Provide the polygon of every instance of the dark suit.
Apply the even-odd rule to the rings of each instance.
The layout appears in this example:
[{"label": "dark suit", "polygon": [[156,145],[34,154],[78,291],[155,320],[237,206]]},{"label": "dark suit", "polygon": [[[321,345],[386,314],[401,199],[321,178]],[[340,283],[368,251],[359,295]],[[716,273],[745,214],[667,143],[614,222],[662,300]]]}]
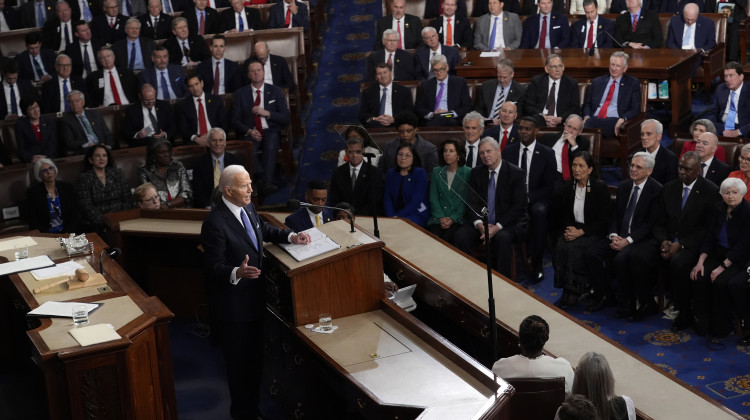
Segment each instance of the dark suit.
[{"label": "dark suit", "polygon": [[[15,84],[17,87],[18,92],[16,98],[17,114],[20,118],[24,113],[20,106],[21,99],[25,97],[31,97],[34,91],[30,81],[18,78]],[[5,96],[5,92],[4,83],[0,82],[0,120],[5,119],[9,113],[8,106],[11,98]]]},{"label": "dark suit", "polygon": [[234,286],[230,281],[233,270],[241,265],[247,256],[248,264],[263,271],[263,242],[287,243],[291,231],[272,226],[259,218],[253,205],[249,204],[244,209],[257,238],[257,245],[253,244],[244,227],[222,200],[207,216],[201,227],[201,243],[204,249],[204,268],[207,278],[207,290],[212,323],[221,343],[227,367],[227,380],[232,401],[230,410],[234,418],[255,418],[258,413],[258,388],[262,377],[263,337],[263,318],[265,310],[264,293],[265,282],[261,279],[242,278]]},{"label": "dark suit", "polygon": [[[254,29],[252,30],[265,29],[258,10],[250,7],[244,7],[245,20],[247,21],[247,25],[242,30]],[[220,13],[220,17],[223,31],[228,31],[234,29],[238,29],[236,23],[236,12],[231,8],[224,10]]]},{"label": "dark suit", "polygon": [[[215,34],[223,32],[223,28],[222,19],[217,10],[207,6],[203,11],[204,15],[204,34]],[[201,35],[199,32],[199,22],[196,14],[198,10],[194,7],[189,7],[183,12],[181,16],[187,19],[189,33],[190,37],[197,35]]]},{"label": "dark suit", "polygon": [[[605,32],[614,35],[614,21],[610,20],[600,15],[598,17],[596,30],[595,45],[598,48],[612,48],[613,44],[612,39],[603,32]],[[581,48],[587,45],[586,31],[590,25],[589,21],[586,19],[580,19],[571,25],[570,33],[571,33],[569,48]]]},{"label": "dark suit", "polygon": [[119,13],[115,18],[115,22],[112,28],[109,25],[109,16],[105,14],[94,17],[90,23],[93,37],[103,44],[113,44],[117,41],[126,38],[125,25],[128,17]]},{"label": "dark suit", "polygon": [[[166,69],[166,78],[177,98],[170,98],[172,99],[183,98],[187,93],[185,73],[182,66],[169,63]],[[142,70],[139,74],[139,85],[150,84],[157,90],[157,96],[161,95],[161,91],[159,84],[161,71],[154,67],[153,67]]]},{"label": "dark suit", "polygon": [[610,210],[612,204],[608,187],[604,181],[598,180],[590,180],[590,190],[587,188],[584,204],[584,223],[576,222],[574,211],[576,188],[575,180],[569,180],[556,191],[555,209],[557,217],[553,218],[559,223],[552,228],[558,231],[557,236],[561,235],[565,228],[571,226],[584,230],[584,237],[600,238],[606,235]]},{"label": "dark suit", "polygon": [[[600,119],[594,115],[602,98],[606,95],[609,87],[610,75],[598,77],[592,81],[590,88],[587,91],[586,98],[583,109],[583,116],[590,116],[591,118],[587,120],[584,126],[589,127],[601,128],[605,138],[615,136],[614,129],[617,119],[612,117]],[[634,118],[640,111],[640,82],[635,78],[627,74],[623,74],[619,81],[619,89],[617,101],[618,117],[626,120]]]},{"label": "dark suit", "polygon": [[[567,18],[564,14],[552,11],[548,16],[547,31],[549,39],[549,44],[546,48],[565,48],[569,45],[570,29]],[[523,24],[523,33],[520,48],[536,48],[539,43],[541,22],[542,20],[541,15],[536,14],[528,17]]]},{"label": "dark suit", "polygon": [[632,31],[631,13],[625,13],[618,16],[615,22],[615,32],[614,37],[619,43],[624,45],[630,42],[641,43],[648,46],[653,49],[662,47],[664,37],[663,36],[662,27],[657,12],[642,9],[639,16],[635,32]]},{"label": "dark suit", "polygon": [[[210,58],[210,52],[202,36],[198,35],[190,35],[187,39],[187,43],[191,61],[199,62]],[[176,36],[170,36],[163,44],[167,49],[169,53],[170,63],[174,64],[181,65],[183,56],[182,42],[178,42]]]},{"label": "dark suit", "polygon": [[[65,108],[60,109],[60,105],[62,92],[59,87],[59,77],[54,77],[42,85],[41,96],[44,100],[40,102],[41,112],[44,113],[53,113],[65,111]],[[69,79],[69,91],[78,90],[86,94],[87,90],[84,81],[79,77],[72,75]]]},{"label": "dark suit", "polygon": [[[625,0],[612,0],[610,7],[610,13],[615,14],[619,14],[622,12],[627,12],[627,8]],[[658,12],[662,2],[661,0],[642,0],[642,9],[649,10],[654,12]]]},{"label": "dark suit", "polygon": [[448,111],[453,111],[456,115],[452,118],[448,118],[433,116],[429,120],[426,116],[434,111],[436,104],[436,97],[438,90],[438,82],[437,78],[430,79],[422,82],[418,88],[415,104],[415,108],[418,116],[422,119],[422,124],[430,126],[455,125],[460,125],[463,118],[472,108],[472,104],[465,78],[456,76],[449,76],[447,82],[444,95],[447,95],[447,101]]},{"label": "dark suit", "polygon": [[[296,85],[292,74],[285,58],[277,55],[269,54],[268,59],[270,62],[273,84],[278,87],[288,89],[290,92],[293,91]],[[248,71],[248,67],[251,61],[257,60],[257,56],[252,56],[245,60],[240,70],[241,82],[243,86],[251,83],[247,75]]]},{"label": "dark suit", "polygon": [[[419,79],[419,73],[418,64],[415,56],[411,53],[401,49],[397,49],[393,57],[393,81],[410,81]],[[367,76],[365,81],[370,82],[376,81],[375,76],[375,70],[378,63],[387,62],[387,55],[385,49],[381,49],[373,52],[367,57]]]},{"label": "dark suit", "polygon": [[[34,66],[31,62],[31,57],[28,51],[23,51],[14,58],[19,66],[19,78],[33,81],[38,80],[35,74]],[[56,70],[54,65],[56,57],[55,51],[41,47],[39,54],[41,58],[43,70],[52,77],[56,76]]]},{"label": "dark suit", "polygon": [[[85,67],[80,41],[76,39],[65,51],[65,54],[71,58],[72,68],[72,75],[83,78],[84,71]],[[99,65],[100,66],[97,60],[97,52],[103,45],[101,42],[92,38],[88,44],[87,50],[91,52],[93,57],[93,61],[90,56],[90,65],[96,65],[98,70]]]},{"label": "dark suit", "polygon": [[[213,155],[209,151],[199,158],[193,170],[192,191],[193,189],[193,204],[195,208],[205,208],[211,206],[211,199],[214,189],[213,170]],[[224,168],[231,165],[245,165],[241,158],[234,154],[225,152],[224,157]]]},{"label": "dark suit", "polygon": [[[128,45],[131,41],[126,38],[116,42],[112,46],[113,51],[115,54],[115,63],[116,67],[125,69],[128,68],[129,62]],[[140,47],[144,68],[153,67],[153,62],[151,58],[155,44],[153,40],[147,37],[139,36],[138,41]]]},{"label": "dark suit", "polygon": [[[88,93],[87,102],[91,107],[102,106],[108,106],[113,104],[104,104],[105,85],[110,83],[106,70],[100,69],[88,76],[86,80]],[[138,85],[136,77],[132,71],[125,69],[115,68],[120,80],[122,90],[130,104],[138,100]]]},{"label": "dark suit", "polygon": [[[306,208],[301,208],[296,211],[285,218],[285,225],[296,232],[300,232],[314,227],[312,221]],[[321,209],[321,215],[322,223],[327,223],[333,221],[333,211],[329,209]]]},{"label": "dark suit", "polygon": [[[501,125],[498,125],[485,129],[482,134],[481,138],[487,137],[491,137],[498,141],[498,143],[502,145],[502,139],[504,135],[504,129],[502,129]],[[507,135],[508,137],[506,146],[520,141],[518,133],[518,124],[514,123],[509,131]],[[478,162],[482,162],[479,159]]]},{"label": "dark suit", "polygon": [[[678,165],[678,158],[672,151],[665,147],[660,146],[655,157],[655,165],[651,177],[663,185],[677,178],[678,173],[677,169]],[[641,149],[637,152],[645,152],[645,149]]]},{"label": "dark suit", "polygon": [[712,182],[717,186],[720,186],[722,182],[726,179],[731,171],[730,167],[725,163],[714,157],[714,158],[708,168],[707,168],[705,177]]},{"label": "dark suit", "polygon": [[[474,99],[474,110],[487,118],[490,118],[493,108],[497,87],[499,83],[497,79],[482,82],[480,90]],[[512,102],[516,103],[519,114],[523,109],[523,101],[527,87],[514,80],[511,83],[505,102]]]},{"label": "dark suit", "polygon": [[[19,8],[21,24],[23,28],[30,28],[39,27],[42,25],[37,25],[36,14],[37,8],[36,1],[33,0],[25,2]],[[53,0],[43,0],[46,18],[47,21],[56,17],[55,13],[56,9],[56,2]]]},{"label": "dark suit", "polygon": [[[569,147],[568,152],[568,160],[569,170],[572,165],[573,159],[575,154],[581,151],[588,151],[590,147],[590,143],[588,139],[579,135],[576,139],[577,147],[574,149]],[[557,141],[561,139],[563,132],[551,133],[545,134],[538,138],[538,142],[550,148],[554,147]],[[562,162],[562,157],[559,156],[560,162]],[[558,159],[557,154],[554,158]]]},{"label": "dark suit", "polygon": [[[31,186],[28,191],[27,206],[27,216],[30,229],[34,230],[38,229],[41,233],[49,233],[50,227],[50,213],[48,199],[48,193],[44,183],[38,182]],[[79,226],[78,219],[78,199],[73,185],[67,182],[56,180],[55,185],[56,192],[60,199],[60,204],[61,216],[63,223],[63,229],[60,233],[77,233]]]},{"label": "dark suit", "polygon": [[[429,61],[432,55],[432,50],[428,47],[424,46],[419,48],[415,51],[415,55],[418,66],[418,79],[427,79],[434,76],[430,69]],[[450,75],[456,75],[456,70],[461,60],[458,50],[454,47],[447,47],[443,45],[441,48],[441,54],[446,57]]]},{"label": "dark suit", "polygon": [[380,204],[383,195],[382,188],[381,175],[377,167],[370,166],[365,159],[362,164],[355,183],[354,188],[352,188],[351,173],[352,169],[349,163],[339,166],[333,170],[330,183],[329,198],[329,202],[335,204],[342,202],[346,202],[352,205],[355,209],[355,215],[373,215],[377,213],[380,208]]},{"label": "dark suit", "polygon": [[[372,120],[372,118],[380,116],[380,100],[382,93],[382,87],[378,84],[373,84],[363,91],[360,101],[359,119],[362,124],[367,127],[383,127],[379,122]],[[402,112],[407,111],[414,112],[414,106],[410,89],[393,83],[391,96],[392,108],[392,116],[394,117]]]},{"label": "dark suit", "polygon": [[10,30],[21,29],[21,23],[18,12],[10,5],[10,2],[6,2],[0,13],[2,13],[8,26]]},{"label": "dark suit", "polygon": [[[63,31],[62,24],[57,17],[47,20],[42,30],[42,47],[56,51],[62,51],[66,47],[60,48],[62,40],[64,36]],[[69,29],[70,43],[75,41],[74,31],[75,33],[74,21],[70,20],[67,24]]]},{"label": "dark suit", "polygon": [[[80,6],[78,0],[71,0],[67,2],[71,8],[72,18],[75,21],[80,20],[84,20]],[[86,2],[91,13],[92,17],[100,15],[103,13],[102,2],[99,0],[87,0]],[[142,8],[145,9],[145,2]],[[122,4],[122,1],[117,4]],[[134,5],[137,3],[133,3]]]},{"label": "dark suit", "polygon": [[[510,277],[513,261],[511,257],[513,249],[513,243],[525,236],[528,219],[526,211],[527,205],[527,198],[523,170],[507,162],[502,162],[496,180],[495,209],[495,221],[503,227],[492,239],[492,266],[505,276]],[[480,234],[473,223],[479,220],[474,214],[481,214],[481,209],[486,206],[489,182],[489,169],[485,164],[472,168],[469,185],[479,196],[472,195],[472,199],[469,204],[474,210],[467,211],[467,215],[470,221],[462,226],[455,235],[455,243],[456,247],[467,253],[479,242]]]},{"label": "dark suit", "polygon": [[18,149],[17,153],[22,162],[29,163],[32,161],[34,155],[43,155],[51,159],[58,157],[57,151],[58,147],[56,121],[49,116],[43,115],[40,120],[40,130],[43,138],[39,142],[28,118],[24,117],[17,120],[15,126],[16,141]]},{"label": "dark suit", "polygon": [[[443,0],[426,0],[425,5],[423,18],[427,19],[436,18],[441,18],[441,5],[443,2]],[[465,19],[467,18],[467,9],[465,0],[457,0],[456,2],[457,8],[455,13],[456,17],[459,17]]]},{"label": "dark suit", "polygon": [[[722,121],[723,115],[727,107],[731,92],[728,88],[725,83],[721,83],[716,89],[712,97],[710,108],[710,112],[707,114],[707,118],[713,122],[716,127],[718,133],[721,134],[725,128],[725,122]],[[741,93],[737,105],[737,122],[734,129],[739,129],[743,136],[750,135],[750,82],[745,81],[742,85]]]},{"label": "dark suit", "polygon": [[[557,95],[555,105],[555,114],[562,119],[561,125],[565,119],[572,114],[581,115],[580,100],[578,82],[574,79],[566,75],[562,75],[561,79],[558,80]],[[550,80],[547,74],[534,76],[528,86],[524,100],[524,115],[530,115],[541,114],[545,109],[550,89],[549,82]]]},{"label": "dark suit", "polygon": [[[78,117],[71,111],[64,112],[58,123],[59,127],[59,138],[62,143],[65,144],[67,149],[75,154],[82,154],[86,150],[82,147],[88,141],[83,127]],[[86,109],[84,112],[91,125],[94,132],[100,143],[111,147],[115,145],[112,134],[103,119],[100,113],[95,110]]]},{"label": "dark suit", "polygon": [[[466,47],[473,50],[474,42],[473,40],[474,36],[470,21],[466,18],[462,18],[455,15],[451,22],[453,33],[454,46],[462,47]],[[430,26],[434,27],[438,33],[439,41],[441,44],[445,45],[445,37],[443,31],[443,17],[439,16],[430,22]]]},{"label": "dark suit", "polygon": [[[269,9],[269,15],[267,25],[267,29],[282,28],[286,28],[285,22],[284,3],[283,1],[279,1]],[[309,14],[306,4],[296,1],[296,3],[298,10],[297,14],[292,14],[291,19],[292,27],[302,27],[305,32],[309,32],[310,29]]]},{"label": "dark suit", "polygon": [[[520,15],[530,15],[538,13],[539,8],[537,4],[533,1],[524,1],[522,6],[517,13]],[[568,12],[565,9],[565,0],[553,0],[552,13],[564,14]],[[503,10],[508,10],[505,6]]]},{"label": "dark suit", "polygon": [[[403,26],[404,33],[402,35],[403,45],[403,49],[415,49],[423,44],[421,34],[422,26],[421,19],[416,16],[405,14],[403,18],[404,23]],[[384,49],[384,46],[382,42],[382,36],[384,31],[393,27],[393,16],[390,14],[379,19],[376,23],[376,29],[374,50]]]},{"label": "dark suit", "polygon": [[[199,123],[197,109],[192,95],[188,94],[176,104],[175,109],[178,125],[178,130],[182,137],[184,142],[191,142],[191,136],[199,134]],[[222,98],[211,94],[204,91],[205,98],[203,104],[209,123],[211,127],[220,127],[226,131],[228,128],[228,116]]]},{"label": "dark suit", "polygon": [[[693,29],[695,33],[694,38],[695,49],[702,49],[707,51],[716,46],[715,27],[713,20],[707,18],[699,14],[697,20]],[[667,47],[674,49],[682,49],[684,27],[685,23],[681,15],[676,15],[671,18],[669,23],[667,41]]]},{"label": "dark suit", "polygon": [[171,28],[172,17],[168,14],[162,12],[158,16],[157,24],[155,29],[150,13],[146,13],[137,17],[141,23],[141,36],[147,37],[153,39],[165,39],[172,35]]},{"label": "dark suit", "polygon": [[[232,93],[241,87],[240,76],[240,66],[235,62],[226,58],[223,60],[224,64],[224,93]],[[195,73],[200,76],[204,83],[204,90],[211,92],[213,92],[214,82],[214,73],[216,69],[212,59],[208,59],[202,62],[195,68]]]},{"label": "dark suit", "polygon": [[[142,139],[136,137],[136,133],[145,127],[142,104],[139,102],[135,102],[126,108],[122,126],[123,136],[128,141],[129,147],[147,146],[153,141],[153,137],[146,137]],[[169,103],[161,100],[157,100],[152,110],[157,120],[159,130],[164,131],[167,135],[167,140],[174,141],[174,136],[176,132],[176,125],[174,121],[174,114]],[[147,122],[151,125],[150,121]]]}]

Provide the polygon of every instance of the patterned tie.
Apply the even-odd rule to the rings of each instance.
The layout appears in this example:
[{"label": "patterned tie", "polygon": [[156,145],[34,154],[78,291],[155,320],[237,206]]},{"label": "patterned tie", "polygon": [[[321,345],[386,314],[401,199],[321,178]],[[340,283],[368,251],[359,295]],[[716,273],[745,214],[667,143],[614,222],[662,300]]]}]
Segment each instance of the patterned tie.
[{"label": "patterned tie", "polygon": [[736,92],[732,90],[730,97],[730,104],[729,109],[725,123],[725,129],[730,130],[735,130],[735,122],[737,110],[735,104],[735,96]]},{"label": "patterned tie", "polygon": [[135,66],[136,54],[136,47],[135,42],[131,42],[131,51],[128,65],[128,69],[133,70]]},{"label": "patterned tie", "polygon": [[159,127],[158,122],[153,112],[153,108],[148,110],[148,115],[151,122],[151,124],[155,134],[158,134],[160,131]]},{"label": "patterned tie", "polygon": [[468,145],[469,151],[467,155],[467,166],[472,167],[474,167],[474,145]]},{"label": "patterned tie", "polygon": [[247,233],[250,238],[252,244],[257,251],[258,249],[258,242],[256,234],[254,229],[244,209],[241,209],[241,218],[245,229]]},{"label": "patterned tie", "polygon": [[291,19],[291,9],[287,7],[287,9],[285,17],[285,27],[290,27]]},{"label": "patterned tie", "polygon": [[498,97],[493,107],[492,114],[491,112],[490,118],[493,119],[499,118],[499,113],[501,108],[505,101],[505,90],[506,89],[501,86],[500,87],[500,91],[498,95]]},{"label": "patterned tie", "polygon": [[546,105],[546,114],[549,115],[555,115],[556,111],[556,101],[555,97],[556,87],[556,82],[553,82],[553,83],[549,92],[549,93]]},{"label": "patterned tie", "polygon": [[380,103],[379,115],[385,115],[387,96],[387,88],[383,87],[382,94],[381,98]]},{"label": "patterned tie", "polygon": [[495,211],[495,202],[496,186],[495,175],[496,173],[493,169],[490,173],[490,178],[487,195],[488,201],[487,199],[489,214],[488,212],[489,224],[496,224]]},{"label": "patterned tie", "polygon": [[685,188],[684,186],[684,190],[681,203],[681,209],[684,209],[686,203],[690,193],[690,188],[686,186]]},{"label": "patterned tie", "polygon": [[623,218],[621,229],[621,236],[625,237],[630,235],[630,226],[636,205],[637,203],[639,187],[635,186],[634,188],[627,206],[625,214]]},{"label": "patterned tie", "polygon": [[393,53],[389,53],[387,61],[387,63],[391,68],[393,71]]},{"label": "patterned tie", "polygon": [[448,46],[453,46],[453,35],[451,22],[451,18],[448,18],[446,24],[446,28],[445,45]]},{"label": "patterned tie", "polygon": [[[254,118],[255,129],[260,133],[261,137],[263,133],[262,120],[260,115],[256,114]],[[254,102],[254,106],[261,106],[261,91],[258,89],[256,89],[256,97]]]},{"label": "patterned tie", "polygon": [[83,20],[89,22],[92,20],[93,16],[90,10],[87,0],[85,0],[81,2],[83,7]]},{"label": "patterned tie", "polygon": [[44,1],[40,1],[36,3],[37,7],[36,20],[37,18],[37,27],[43,27],[46,21],[46,14],[44,8]]},{"label": "patterned tie", "polygon": [[110,86],[115,104],[120,105],[121,105],[121,101],[116,84],[112,71],[109,71],[109,80]]},{"label": "patterned tie", "polygon": [[70,111],[70,107],[69,103],[67,99],[69,92],[68,84],[68,80],[63,80],[63,89],[64,105],[65,111]]},{"label": "patterned tie", "polygon": [[616,80],[613,80],[608,91],[605,101],[602,106],[599,113],[597,114],[597,118],[607,118],[607,111],[610,104],[613,98],[615,90]]},{"label": "patterned tie", "polygon": [[214,95],[218,95],[219,94],[220,82],[220,62],[218,61],[217,60],[214,75],[213,93]]},{"label": "patterned tie", "polygon": [[214,164],[213,177],[214,187],[218,187],[220,178],[221,172],[220,163],[218,158],[213,159],[215,160]]},{"label": "patterned tie", "polygon": [[17,99],[15,91],[14,84],[9,84],[10,90],[11,112],[11,114],[16,115],[18,115],[18,110]]},{"label": "patterned tie", "polygon": [[638,21],[638,16],[637,14],[633,14],[632,17],[632,32],[636,32],[636,29]]},{"label": "patterned tie", "polygon": [[160,79],[162,99],[167,100],[171,99],[168,86],[167,84],[167,80],[165,76],[165,71],[161,71],[160,73],[161,75]]},{"label": "patterned tie", "polygon": [[164,12],[168,14],[172,13],[172,9],[170,0],[163,0],[163,4]]},{"label": "patterned tie", "polygon": [[35,57],[31,57],[33,58],[31,60],[33,65],[35,74],[35,81],[37,81],[43,77],[44,75],[44,71],[41,65],[38,60],[39,56]]},{"label": "patterned tie", "polygon": [[187,64],[190,58],[190,51],[186,44],[186,41],[182,41],[182,49],[184,57],[183,58],[183,64]]},{"label": "patterned tie", "polygon": [[592,48],[594,43],[593,40],[594,26],[594,22],[590,22],[589,33],[588,31],[587,40],[587,48]]},{"label": "patterned tie", "polygon": [[88,44],[84,44],[83,47],[83,57],[84,67],[87,75],[91,75],[92,71],[91,63],[88,51]]},{"label": "patterned tie", "polygon": [[239,32],[243,32],[244,30],[244,25],[242,17],[243,16],[239,13],[237,13],[238,25],[238,30]]},{"label": "patterned tie", "polygon": [[401,49],[403,49],[404,48],[403,37],[401,29],[400,20],[397,20],[397,30],[399,37],[399,44],[398,48]]},{"label": "patterned tie", "polygon": [[204,107],[201,98],[198,98],[198,108],[199,136],[202,136],[206,134],[208,130],[207,128],[207,124]]},{"label": "patterned tie", "polygon": [[499,18],[495,16],[493,23],[490,36],[489,49],[490,51],[494,50],[495,38],[496,38],[497,30],[497,22]]},{"label": "patterned tie", "polygon": [[538,48],[546,48],[547,26],[547,16],[543,16],[542,26],[541,27],[539,40],[538,44]]},{"label": "patterned tie", "polygon": [[438,110],[443,97],[445,83],[443,82],[439,82],[440,86],[436,99],[435,104],[434,111]]},{"label": "patterned tie", "polygon": [[564,140],[564,143],[562,151],[561,162],[563,179],[567,181],[570,177],[569,149],[569,144],[567,140]]},{"label": "patterned tie", "polygon": [[690,25],[686,27],[685,33],[683,37],[683,40],[682,45],[683,49],[689,46],[690,45],[690,41],[692,34],[693,25]]},{"label": "patterned tie", "polygon": [[92,140],[98,140],[96,136],[92,126],[90,122],[86,116],[84,112],[83,114],[79,115],[78,118],[81,123],[88,138]]}]

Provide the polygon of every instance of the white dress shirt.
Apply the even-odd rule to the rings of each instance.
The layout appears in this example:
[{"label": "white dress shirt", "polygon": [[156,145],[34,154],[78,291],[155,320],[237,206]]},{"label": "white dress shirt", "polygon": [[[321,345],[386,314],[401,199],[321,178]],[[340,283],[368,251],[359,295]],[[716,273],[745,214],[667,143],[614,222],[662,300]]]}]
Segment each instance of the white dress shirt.
[{"label": "white dress shirt", "polygon": [[125,105],[130,104],[122,88],[118,73],[114,67],[113,69],[109,70],[103,70],[103,76],[104,92],[103,105],[106,106],[115,103],[114,95],[112,89],[110,81],[110,74],[113,76],[118,94],[120,99],[121,105]]}]

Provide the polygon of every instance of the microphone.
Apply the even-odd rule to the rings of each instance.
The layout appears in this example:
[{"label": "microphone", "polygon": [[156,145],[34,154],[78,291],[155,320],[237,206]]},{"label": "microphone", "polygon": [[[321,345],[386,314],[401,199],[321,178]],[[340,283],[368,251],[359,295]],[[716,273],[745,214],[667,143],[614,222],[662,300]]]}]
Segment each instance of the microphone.
[{"label": "microphone", "polygon": [[337,207],[321,205],[313,205],[313,204],[294,199],[289,199],[287,203],[287,207],[291,210],[296,210],[301,207],[306,208],[323,208],[335,210],[340,211],[344,211],[349,217],[350,224],[351,228],[351,233],[355,232],[353,220],[354,220],[353,214],[347,209]]},{"label": "microphone", "polygon": [[376,154],[368,152],[364,152],[362,155],[364,156],[362,157],[375,158],[376,156]]},{"label": "microphone", "polygon": [[607,35],[610,39],[612,39],[614,43],[618,46],[624,51],[624,49],[625,47],[619,42],[610,34],[606,31],[601,31],[601,33],[603,33]]},{"label": "microphone", "polygon": [[110,248],[103,250],[100,254],[99,259],[99,263],[100,273],[104,276],[105,272],[103,268],[103,257],[105,254],[111,258],[121,253],[121,249],[115,247],[114,248]]}]

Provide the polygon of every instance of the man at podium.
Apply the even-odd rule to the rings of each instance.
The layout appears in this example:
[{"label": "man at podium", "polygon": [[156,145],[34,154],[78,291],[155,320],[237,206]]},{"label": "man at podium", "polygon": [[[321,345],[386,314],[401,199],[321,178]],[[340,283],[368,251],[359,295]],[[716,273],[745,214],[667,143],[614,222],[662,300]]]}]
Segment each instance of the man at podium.
[{"label": "man at podium", "polygon": [[218,185],[222,196],[215,209],[210,212],[203,223],[200,238],[204,251],[204,269],[208,278],[207,284],[212,326],[224,353],[231,401],[230,413],[233,419],[253,419],[259,416],[259,387],[262,375],[264,294],[264,283],[259,279],[263,265],[263,242],[306,244],[310,242],[310,237],[304,233],[299,234],[270,225],[260,218],[251,202],[252,187],[249,173],[241,165],[229,165],[222,171]]}]

